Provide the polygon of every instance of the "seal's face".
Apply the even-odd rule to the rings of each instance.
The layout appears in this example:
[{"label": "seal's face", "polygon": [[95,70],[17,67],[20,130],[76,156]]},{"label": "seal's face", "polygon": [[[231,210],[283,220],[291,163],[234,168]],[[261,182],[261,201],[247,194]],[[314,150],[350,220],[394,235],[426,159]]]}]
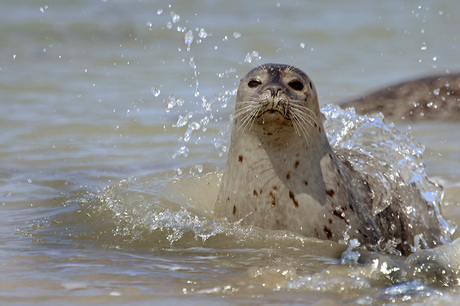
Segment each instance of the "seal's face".
[{"label": "seal's face", "polygon": [[298,69],[292,66],[277,64],[265,64],[251,70],[242,80],[238,89],[236,108],[234,116],[235,120],[235,125],[239,128],[252,128],[254,124],[259,125],[271,124],[275,123],[279,125],[287,126],[291,126],[298,135],[309,136],[309,129],[318,127],[319,113],[319,109],[316,92],[313,84],[305,73]]}]

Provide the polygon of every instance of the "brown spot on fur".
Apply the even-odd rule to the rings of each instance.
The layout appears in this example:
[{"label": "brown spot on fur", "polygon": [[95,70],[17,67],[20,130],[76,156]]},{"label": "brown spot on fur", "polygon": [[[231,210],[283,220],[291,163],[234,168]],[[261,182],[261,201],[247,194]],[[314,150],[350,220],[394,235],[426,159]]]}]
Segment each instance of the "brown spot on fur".
[{"label": "brown spot on fur", "polygon": [[259,194],[262,194],[263,190],[261,189],[260,188]]},{"label": "brown spot on fur", "polygon": [[320,239],[319,238],[319,234],[316,228],[315,230],[316,238]]},{"label": "brown spot on fur", "polygon": [[332,224],[332,219],[328,219],[329,224]]},{"label": "brown spot on fur", "polygon": [[308,186],[308,181],[304,180],[306,181],[303,182],[305,186]]},{"label": "brown spot on fur", "polygon": [[278,187],[274,185],[272,188],[274,189],[272,190],[278,190]]},{"label": "brown spot on fur", "polygon": [[272,136],[273,134],[270,132],[267,133],[268,136]]},{"label": "brown spot on fur", "polygon": [[339,218],[343,220],[345,219],[343,215],[341,214],[343,213],[337,210],[334,210],[332,213]]},{"label": "brown spot on fur", "polygon": [[315,121],[314,125],[315,129],[317,127],[317,123]]},{"label": "brown spot on fur", "polygon": [[323,230],[327,237],[327,239],[331,239],[332,237],[332,233],[330,229],[327,227],[325,226],[324,225]]},{"label": "brown spot on fur", "polygon": [[289,170],[286,176],[287,179],[289,180],[291,178],[291,174]]},{"label": "brown spot on fur", "polygon": [[289,196],[290,198],[293,202],[296,208],[297,206],[298,208],[299,204],[298,202],[295,198],[295,196],[293,192],[291,191],[289,191]]},{"label": "brown spot on fur", "polygon": [[331,189],[326,189],[326,192],[328,196],[333,197],[334,197],[335,193],[335,191]]},{"label": "brown spot on fur", "polygon": [[241,164],[243,161],[243,155],[239,155],[238,160]]},{"label": "brown spot on fur", "polygon": [[237,214],[236,213],[236,206],[233,206],[233,215]]},{"label": "brown spot on fur", "polygon": [[258,194],[256,190],[253,190],[253,195],[257,197],[258,195]]},{"label": "brown spot on fur", "polygon": [[275,196],[271,190],[270,195],[272,198],[271,205],[274,206],[276,205],[276,200]]},{"label": "brown spot on fur", "polygon": [[333,214],[342,220],[344,220],[347,225],[351,224],[350,223],[350,220],[346,219],[343,212],[344,210],[348,210],[344,207],[342,207],[342,211],[340,211],[336,209],[332,212]]},{"label": "brown spot on fur", "polygon": [[227,197],[227,202],[231,201],[230,200],[230,197]]},{"label": "brown spot on fur", "polygon": [[320,133],[322,131],[320,126],[318,130],[319,130]]},{"label": "brown spot on fur", "polygon": [[297,160],[294,165],[295,169],[297,169],[300,163],[298,160]]}]

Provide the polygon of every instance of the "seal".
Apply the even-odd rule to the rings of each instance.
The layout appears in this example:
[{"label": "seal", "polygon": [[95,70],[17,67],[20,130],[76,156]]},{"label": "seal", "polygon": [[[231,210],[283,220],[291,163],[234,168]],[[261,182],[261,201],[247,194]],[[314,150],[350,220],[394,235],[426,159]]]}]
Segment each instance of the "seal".
[{"label": "seal", "polygon": [[423,200],[418,192],[414,192],[411,214],[407,213],[409,204],[404,203],[397,197],[391,199],[390,203],[383,205],[379,196],[375,195],[368,178],[354,169],[346,158],[347,154],[333,151],[326,136],[314,85],[308,76],[298,68],[280,64],[265,64],[251,70],[241,81],[238,88],[228,158],[215,208],[215,214],[230,221],[270,229],[289,230],[306,236],[346,243],[350,239],[356,239],[370,250],[408,254],[422,237],[424,247],[434,247],[440,243],[440,225],[432,206]]},{"label": "seal", "polygon": [[431,120],[456,121],[460,120],[460,73],[453,73],[451,74],[429,76],[401,82],[370,93],[363,96],[340,104],[341,108],[354,107],[358,114],[365,114],[377,112],[382,112],[386,118],[395,121],[410,121]]}]

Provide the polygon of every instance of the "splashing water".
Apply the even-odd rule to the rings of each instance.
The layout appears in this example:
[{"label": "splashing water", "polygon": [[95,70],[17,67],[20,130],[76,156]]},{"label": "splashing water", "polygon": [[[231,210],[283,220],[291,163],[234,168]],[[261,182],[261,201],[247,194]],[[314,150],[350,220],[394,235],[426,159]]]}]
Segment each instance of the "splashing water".
[{"label": "splashing water", "polygon": [[[351,109],[343,110],[336,106],[328,105],[321,110],[326,117],[325,126],[331,145],[337,150],[346,150],[352,153],[349,160],[355,168],[371,177],[373,186],[381,195],[383,204],[379,207],[372,207],[377,214],[388,206],[390,197],[397,193],[408,205],[407,214],[412,215],[416,209],[409,204],[411,194],[405,194],[404,188],[400,188],[401,184],[415,184],[425,200],[435,208],[435,212],[442,226],[443,242],[449,242],[454,229],[445,222],[440,213],[440,205],[442,198],[442,188],[428,180],[422,160],[423,147],[408,136],[396,130],[393,124],[386,122],[381,115],[359,116]],[[167,229],[170,233],[166,241],[173,243],[181,239],[188,232],[188,236],[203,239],[226,231],[221,228],[227,226],[221,223],[216,229],[216,220],[209,213],[203,214],[203,210],[212,211],[220,180],[219,173],[206,171],[206,167],[201,164],[197,167],[191,166],[189,172],[181,170],[174,180],[176,189],[185,184],[193,186],[185,192],[183,188],[172,193],[188,194],[171,207],[166,204],[171,202],[166,196],[160,196],[156,201],[162,205],[143,203],[122,203],[125,201],[115,199],[124,192],[114,193],[114,189],[123,189],[126,183],[105,190],[102,202],[121,216],[129,216],[138,229],[143,227],[151,231]],[[184,126],[188,124],[183,141],[187,142],[194,131],[201,129],[204,123],[200,121],[188,122],[195,114],[189,113],[186,117],[179,116],[176,126]],[[347,252],[343,254],[342,260],[347,263],[356,263],[360,256],[353,249],[359,245],[353,242]],[[217,151],[223,152],[227,151],[227,142],[224,129],[214,141]],[[182,146],[174,153],[173,158],[187,157],[190,151],[187,146]],[[142,205],[145,212],[139,214],[137,205]],[[129,211],[124,213],[123,205],[128,205]],[[418,251],[419,246],[415,245],[413,251]],[[421,247],[424,237],[419,237]],[[190,179],[187,173],[194,174]],[[225,128],[230,130],[230,124]],[[171,193],[166,190],[161,193]]]},{"label": "splashing water", "polygon": [[260,54],[256,51],[253,51],[249,53],[248,52],[244,60],[245,63],[252,63],[252,62],[255,58],[255,60],[259,60],[262,58],[258,55]]},{"label": "splashing water", "polygon": [[[424,147],[404,133],[398,131],[392,123],[386,121],[381,114],[362,116],[357,115],[353,109],[343,110],[337,106],[329,105],[321,109],[326,118],[325,127],[330,142],[334,149],[346,154],[347,159],[355,169],[367,175],[376,191],[375,195],[380,198],[381,206],[371,207],[374,214],[381,212],[390,205],[391,199],[396,195],[407,205],[406,214],[411,218],[417,218],[417,209],[411,205],[414,194],[400,186],[407,186],[414,185],[424,200],[433,207],[435,215],[441,225],[442,233],[441,242],[446,243],[450,242],[450,237],[456,228],[450,226],[442,217],[440,207],[443,195],[442,187],[433,183],[428,179],[423,162],[423,155]],[[419,246],[423,247],[423,237],[418,236],[412,251],[416,251]]]}]

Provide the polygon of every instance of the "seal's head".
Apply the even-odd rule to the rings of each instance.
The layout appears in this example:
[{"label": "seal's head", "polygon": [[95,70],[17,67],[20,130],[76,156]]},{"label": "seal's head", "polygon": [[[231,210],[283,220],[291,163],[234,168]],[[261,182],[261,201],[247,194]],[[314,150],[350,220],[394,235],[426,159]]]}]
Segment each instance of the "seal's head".
[{"label": "seal's head", "polygon": [[237,98],[234,116],[234,124],[237,129],[260,131],[262,126],[266,126],[265,133],[270,135],[271,131],[267,131],[268,127],[283,127],[283,132],[285,133],[290,131],[307,138],[311,135],[313,130],[321,130],[320,125],[320,113],[316,91],[313,84],[307,75],[300,70],[292,66],[280,64],[265,64],[251,70],[241,81],[238,89]]}]

